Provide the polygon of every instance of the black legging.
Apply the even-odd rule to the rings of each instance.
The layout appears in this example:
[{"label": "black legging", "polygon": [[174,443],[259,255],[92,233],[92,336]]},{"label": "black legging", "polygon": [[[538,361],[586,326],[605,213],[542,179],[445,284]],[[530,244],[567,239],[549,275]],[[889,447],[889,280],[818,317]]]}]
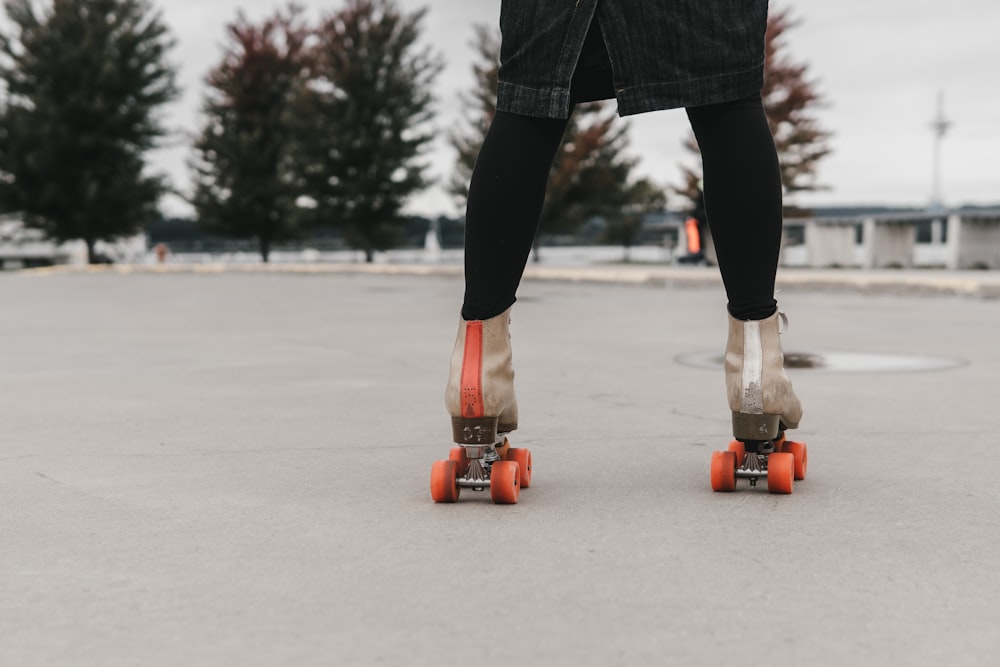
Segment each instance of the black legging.
[{"label": "black legging", "polygon": [[[759,95],[736,101],[686,110],[703,157],[705,206],[732,315],[738,319],[764,319],[775,312],[774,287],[782,225],[782,194],[777,154]],[[537,232],[549,173],[568,121],[497,112],[485,139],[471,178],[466,219],[465,252],[466,289],[462,315],[467,320],[490,319],[512,305]]]}]

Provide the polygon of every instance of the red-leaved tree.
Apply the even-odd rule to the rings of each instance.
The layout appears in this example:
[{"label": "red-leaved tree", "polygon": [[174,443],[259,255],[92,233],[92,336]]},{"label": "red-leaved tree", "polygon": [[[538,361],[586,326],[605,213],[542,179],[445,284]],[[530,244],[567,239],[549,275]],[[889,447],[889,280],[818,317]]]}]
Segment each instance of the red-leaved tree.
[{"label": "red-leaved tree", "polygon": [[[799,25],[800,21],[792,18],[790,9],[783,9],[769,14],[765,43],[765,77],[762,93],[765,110],[778,152],[783,190],[786,196],[801,192],[823,189],[817,181],[817,172],[820,161],[832,151],[828,142],[831,133],[824,129],[814,115],[814,110],[824,102],[813,81],[809,79],[807,65],[797,62],[789,55],[784,36],[787,31]],[[698,201],[702,168],[682,165],[683,184],[673,189],[693,203]],[[696,154],[700,151],[692,134],[685,142],[685,148]],[[786,215],[800,214],[805,212],[787,202],[785,208]]]}]

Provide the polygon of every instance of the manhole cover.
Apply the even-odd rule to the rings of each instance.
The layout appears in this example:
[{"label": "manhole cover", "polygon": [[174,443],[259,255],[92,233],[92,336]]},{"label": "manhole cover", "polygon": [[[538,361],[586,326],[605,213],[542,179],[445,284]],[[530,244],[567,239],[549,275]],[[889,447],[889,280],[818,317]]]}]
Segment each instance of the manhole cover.
[{"label": "manhole cover", "polygon": [[[812,369],[839,372],[898,372],[935,371],[963,366],[966,362],[960,359],[940,357],[841,352],[811,352],[789,351],[785,353],[785,367],[791,369]],[[716,353],[693,353],[677,357],[678,363],[689,366],[714,369],[723,367],[723,355]]]}]

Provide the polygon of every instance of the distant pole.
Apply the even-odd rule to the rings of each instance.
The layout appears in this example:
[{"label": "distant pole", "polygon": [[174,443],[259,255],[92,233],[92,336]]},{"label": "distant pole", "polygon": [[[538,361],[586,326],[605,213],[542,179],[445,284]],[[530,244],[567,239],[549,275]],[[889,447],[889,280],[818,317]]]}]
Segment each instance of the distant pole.
[{"label": "distant pole", "polygon": [[944,115],[944,93],[939,91],[937,103],[937,113],[931,125],[934,135],[933,175],[932,194],[930,209],[934,212],[940,212],[944,211],[941,180],[941,146],[944,135],[952,124]]}]

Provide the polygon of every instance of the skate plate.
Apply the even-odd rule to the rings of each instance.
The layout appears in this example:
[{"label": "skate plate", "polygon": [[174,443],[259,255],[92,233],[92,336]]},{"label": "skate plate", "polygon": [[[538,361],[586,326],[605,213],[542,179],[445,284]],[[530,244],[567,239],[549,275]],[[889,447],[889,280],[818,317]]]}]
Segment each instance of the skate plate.
[{"label": "skate plate", "polygon": [[752,488],[762,479],[766,480],[768,492],[778,494],[789,494],[793,492],[794,482],[805,479],[808,461],[807,448],[804,443],[787,440],[782,431],[775,440],[753,441],[731,440],[727,451],[714,451],[711,462],[711,486],[714,491],[728,492],[735,491],[738,479],[747,479]]},{"label": "skate plate", "polygon": [[430,486],[432,499],[439,503],[457,502],[462,488],[478,491],[489,489],[491,500],[497,504],[514,504],[518,502],[521,489],[530,487],[532,469],[531,452],[523,448],[511,448],[505,437],[501,442],[489,446],[473,445],[456,446],[451,449],[448,460],[435,462],[432,467]]}]

